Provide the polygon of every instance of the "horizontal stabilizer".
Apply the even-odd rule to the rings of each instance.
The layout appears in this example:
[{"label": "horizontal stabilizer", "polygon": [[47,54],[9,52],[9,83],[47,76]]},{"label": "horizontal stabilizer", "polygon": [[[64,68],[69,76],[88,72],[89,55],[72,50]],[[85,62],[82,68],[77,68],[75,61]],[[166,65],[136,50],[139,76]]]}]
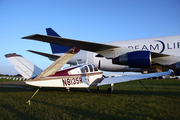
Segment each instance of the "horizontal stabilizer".
[{"label": "horizontal stabilizer", "polygon": [[162,76],[167,75],[174,75],[174,73],[171,69],[166,72],[155,73],[143,74],[129,76],[115,77],[102,79],[104,80],[102,82],[98,84],[98,86],[110,84],[115,83],[127,82],[128,81],[136,80],[149,78]]}]

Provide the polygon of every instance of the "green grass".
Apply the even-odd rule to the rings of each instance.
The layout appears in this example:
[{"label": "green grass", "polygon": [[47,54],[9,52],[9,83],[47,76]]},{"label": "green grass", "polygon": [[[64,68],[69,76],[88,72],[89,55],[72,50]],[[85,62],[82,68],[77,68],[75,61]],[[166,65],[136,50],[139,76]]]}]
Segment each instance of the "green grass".
[{"label": "green grass", "polygon": [[137,119],[145,120],[158,119],[180,119],[180,113],[179,115],[180,107],[180,80],[172,79],[167,80],[141,80],[145,85],[152,92],[148,92],[138,81],[133,81],[125,83],[115,84],[113,94],[106,94],[108,86],[101,86],[101,90],[97,91],[95,87],[88,88],[92,91],[90,93],[85,89],[73,89],[69,92],[65,92],[62,88],[41,88],[31,101],[31,105],[25,104],[28,99],[33,95],[37,88],[35,87],[31,87],[34,89],[28,90],[24,88],[31,86],[26,86],[22,89],[18,88],[0,88],[0,119],[23,120],[32,120],[40,119],[44,120],[46,119],[50,120],[52,119],[59,120],[57,119],[68,120],[90,120],[94,119],[101,120]]}]

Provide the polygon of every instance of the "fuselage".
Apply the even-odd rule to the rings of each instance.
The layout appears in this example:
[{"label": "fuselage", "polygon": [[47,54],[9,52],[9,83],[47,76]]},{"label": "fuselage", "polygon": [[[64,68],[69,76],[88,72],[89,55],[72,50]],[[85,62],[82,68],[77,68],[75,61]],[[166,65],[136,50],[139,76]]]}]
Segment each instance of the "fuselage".
[{"label": "fuselage", "polygon": [[101,83],[103,72],[99,70],[92,64],[82,64],[71,67],[67,68],[68,69],[61,70],[57,72],[53,75],[46,77],[45,77],[38,79],[30,79],[24,82],[26,83],[26,84],[34,86],[43,87],[57,87],[74,88],[72,87],[85,88],[91,86],[96,86],[100,81]]}]

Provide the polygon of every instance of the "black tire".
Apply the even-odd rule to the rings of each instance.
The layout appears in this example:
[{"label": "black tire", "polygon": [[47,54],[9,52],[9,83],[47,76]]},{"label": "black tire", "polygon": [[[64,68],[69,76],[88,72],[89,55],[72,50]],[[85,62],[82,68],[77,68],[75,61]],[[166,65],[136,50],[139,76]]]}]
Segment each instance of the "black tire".
[{"label": "black tire", "polygon": [[100,90],[100,88],[101,87],[97,86],[97,90]]},{"label": "black tire", "polygon": [[108,88],[107,93],[111,94],[112,93],[111,88]]}]

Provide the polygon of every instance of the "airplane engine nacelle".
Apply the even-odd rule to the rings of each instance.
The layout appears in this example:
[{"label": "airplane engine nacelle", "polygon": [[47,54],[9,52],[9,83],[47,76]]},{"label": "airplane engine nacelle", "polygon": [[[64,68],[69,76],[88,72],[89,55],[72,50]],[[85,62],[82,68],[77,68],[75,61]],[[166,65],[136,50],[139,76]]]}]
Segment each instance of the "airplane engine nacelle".
[{"label": "airplane engine nacelle", "polygon": [[180,62],[176,62],[178,63],[175,63],[169,66],[169,69],[171,69],[175,70],[180,71]]},{"label": "airplane engine nacelle", "polygon": [[130,52],[122,55],[116,58],[112,59],[112,63],[114,64],[125,65],[129,65],[129,67],[138,68],[143,68],[150,67],[151,65],[151,52],[149,51],[133,51],[135,52]]}]

